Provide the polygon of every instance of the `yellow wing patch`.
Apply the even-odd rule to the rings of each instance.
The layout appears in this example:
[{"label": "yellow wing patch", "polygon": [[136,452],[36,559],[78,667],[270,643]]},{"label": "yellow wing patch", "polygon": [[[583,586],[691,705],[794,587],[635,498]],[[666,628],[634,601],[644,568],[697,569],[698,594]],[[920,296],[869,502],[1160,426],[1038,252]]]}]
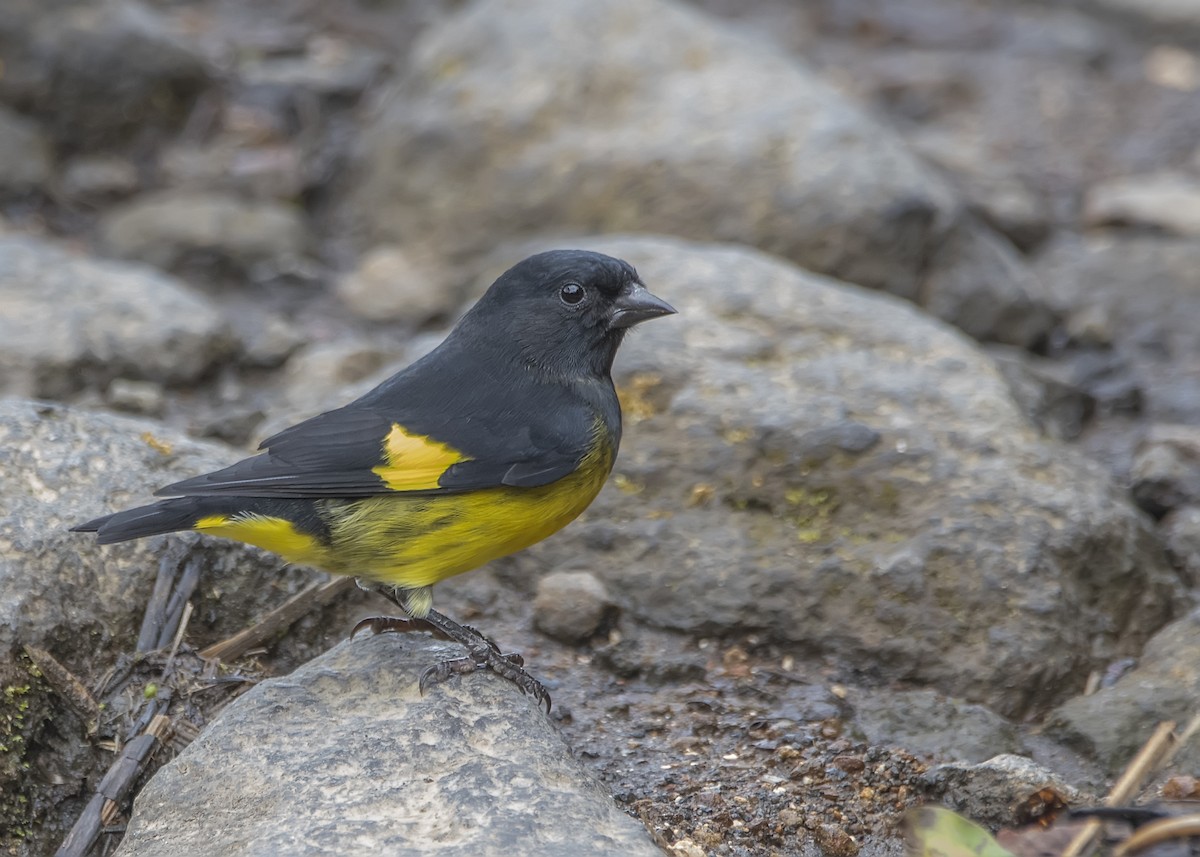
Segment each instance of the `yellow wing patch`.
[{"label": "yellow wing patch", "polygon": [[450,446],[421,435],[409,434],[399,423],[393,423],[392,428],[384,440],[383,452],[386,462],[372,469],[392,491],[410,491],[435,489],[439,487],[438,480],[448,467],[472,459]]}]

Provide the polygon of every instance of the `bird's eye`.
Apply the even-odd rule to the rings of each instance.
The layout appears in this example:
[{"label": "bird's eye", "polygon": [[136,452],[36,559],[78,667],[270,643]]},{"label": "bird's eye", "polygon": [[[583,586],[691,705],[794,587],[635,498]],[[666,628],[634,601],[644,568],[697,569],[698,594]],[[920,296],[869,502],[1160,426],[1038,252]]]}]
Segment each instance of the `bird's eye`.
[{"label": "bird's eye", "polygon": [[560,289],[560,300],[565,304],[569,306],[575,306],[581,303],[586,297],[586,290],[580,285],[576,283],[567,283]]}]

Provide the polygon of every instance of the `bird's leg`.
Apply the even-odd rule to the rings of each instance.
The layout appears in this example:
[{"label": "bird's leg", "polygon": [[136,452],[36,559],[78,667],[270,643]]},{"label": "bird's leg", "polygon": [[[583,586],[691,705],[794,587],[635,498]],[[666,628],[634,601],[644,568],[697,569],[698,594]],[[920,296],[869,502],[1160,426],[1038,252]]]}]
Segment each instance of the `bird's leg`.
[{"label": "bird's leg", "polygon": [[524,661],[519,653],[503,653],[493,641],[471,626],[461,625],[430,607],[422,618],[411,617],[410,600],[415,594],[410,591],[398,591],[390,587],[371,588],[408,613],[410,617],[375,617],[362,620],[353,629],[351,636],[365,628],[375,633],[428,631],[436,637],[457,643],[467,649],[467,657],[444,660],[424,670],[419,680],[419,689],[423,695],[428,686],[445,680],[452,676],[488,669],[516,685],[522,692],[530,695],[549,712],[552,699],[542,684],[523,669]]}]

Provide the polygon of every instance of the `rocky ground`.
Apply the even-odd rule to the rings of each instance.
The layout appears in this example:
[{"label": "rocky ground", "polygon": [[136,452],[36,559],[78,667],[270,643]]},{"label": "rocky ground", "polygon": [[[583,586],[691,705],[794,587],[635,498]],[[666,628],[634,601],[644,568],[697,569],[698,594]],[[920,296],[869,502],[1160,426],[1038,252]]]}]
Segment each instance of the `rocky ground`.
[{"label": "rocky ground", "polygon": [[[1189,2],[939,0],[406,2],[8,0],[0,28],[0,850],[20,856],[72,853],[342,853],[354,849],[462,854],[891,855],[902,850],[901,813],[920,803],[943,803],[995,829],[1023,825],[1056,801],[1094,803],[1162,720],[1187,721],[1200,706],[1200,16]],[[521,653],[555,698],[549,717],[507,685],[479,674],[416,695],[415,675],[446,648],[422,636],[347,637],[386,602],[348,589],[221,663],[198,656],[323,578],[245,547],[180,535],[102,549],[65,529],[186,476],[231,462],[276,428],[349,400],[428,348],[495,275],[530,251],[570,244],[626,257],[680,312],[630,339],[616,369],[628,426],[614,477],[584,518],[544,544],[438,588],[438,606]],[[1175,796],[1200,765],[1195,739],[1141,789],[1140,801]]]}]

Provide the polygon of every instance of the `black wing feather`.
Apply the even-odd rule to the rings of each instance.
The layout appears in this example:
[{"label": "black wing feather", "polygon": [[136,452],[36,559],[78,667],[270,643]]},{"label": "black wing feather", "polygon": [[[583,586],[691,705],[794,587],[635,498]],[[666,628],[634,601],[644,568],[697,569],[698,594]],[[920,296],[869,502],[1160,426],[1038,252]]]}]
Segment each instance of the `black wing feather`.
[{"label": "black wing feather", "polygon": [[159,496],[198,496],[231,495],[277,498],[354,498],[395,494],[372,469],[384,463],[383,443],[394,422],[413,433],[428,436],[459,450],[470,459],[450,466],[438,481],[439,488],[402,492],[414,495],[462,492],[502,486],[536,487],[554,482],[573,472],[591,448],[596,422],[595,410],[576,398],[540,403],[529,411],[537,417],[537,425],[520,425],[510,402],[488,408],[475,401],[469,416],[456,416],[453,399],[434,410],[418,396],[408,407],[388,406],[382,401],[358,402],[320,415],[279,432],[262,443],[265,452],[218,471],[175,483],[155,492]]}]

